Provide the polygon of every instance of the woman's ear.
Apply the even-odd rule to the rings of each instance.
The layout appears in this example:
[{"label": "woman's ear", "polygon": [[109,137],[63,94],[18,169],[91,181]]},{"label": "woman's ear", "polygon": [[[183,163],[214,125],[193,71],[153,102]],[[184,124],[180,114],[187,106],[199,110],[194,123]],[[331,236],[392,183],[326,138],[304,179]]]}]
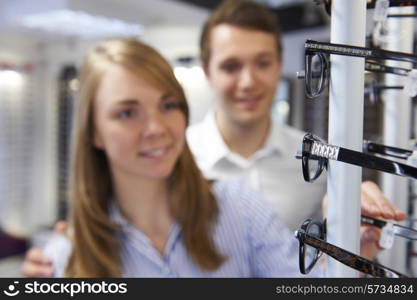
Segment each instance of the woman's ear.
[{"label": "woman's ear", "polygon": [[[104,142],[101,134],[98,128],[99,128],[98,124],[98,120],[97,112],[93,110],[92,115],[92,127],[93,145],[98,149],[103,150],[104,146]],[[93,109],[97,109],[96,107]]]},{"label": "woman's ear", "polygon": [[100,134],[97,130],[94,130],[93,137],[93,145],[97,148],[103,150],[104,146],[103,140]]}]

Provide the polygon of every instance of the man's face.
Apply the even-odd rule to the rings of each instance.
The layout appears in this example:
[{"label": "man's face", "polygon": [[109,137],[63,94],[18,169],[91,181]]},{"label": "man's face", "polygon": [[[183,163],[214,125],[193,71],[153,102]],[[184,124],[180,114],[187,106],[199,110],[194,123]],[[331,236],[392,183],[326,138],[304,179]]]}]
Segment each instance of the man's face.
[{"label": "man's face", "polygon": [[221,24],[213,28],[210,34],[210,59],[205,69],[207,77],[217,96],[217,112],[230,121],[244,126],[253,124],[268,118],[276,88],[281,75],[281,63],[277,54],[276,37],[272,34],[257,30],[248,29],[226,24]]}]

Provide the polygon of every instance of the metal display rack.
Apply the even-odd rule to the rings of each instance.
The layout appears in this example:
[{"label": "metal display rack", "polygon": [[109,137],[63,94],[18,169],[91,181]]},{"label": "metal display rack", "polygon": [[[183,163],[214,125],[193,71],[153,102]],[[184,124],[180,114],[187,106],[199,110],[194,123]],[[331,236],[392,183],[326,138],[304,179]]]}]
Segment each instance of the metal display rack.
[{"label": "metal display rack", "polygon": [[[329,95],[329,107],[328,136],[329,144],[342,146],[362,152],[364,109],[364,58],[331,55],[331,69]],[[362,169],[331,160],[327,179],[328,201],[327,221],[328,227],[327,238],[329,242],[355,253],[359,253],[360,201],[360,192],[362,177]],[[366,0],[349,1],[341,0],[333,0],[331,10],[331,43],[346,44],[364,47],[366,39]],[[384,105],[383,143],[398,147],[409,148],[408,142],[411,134],[411,99],[400,90],[389,90],[383,93]],[[402,52],[413,53],[414,25],[414,18],[388,18],[388,34],[392,36],[387,43],[382,45],[383,49]],[[382,174],[382,189],[386,197],[403,210],[412,214],[415,208],[409,208],[409,188],[410,180],[387,174]],[[399,271],[406,273],[410,270],[406,241],[397,239],[394,248],[389,251],[383,251],[378,258],[384,265],[393,266]],[[332,277],[358,277],[358,272],[328,258],[327,276]],[[389,86],[397,86],[404,85],[404,77],[392,75],[386,75],[385,84]],[[389,8],[391,14],[414,14],[414,7]],[[387,65],[401,67],[412,68],[411,63],[386,61]]]},{"label": "metal display rack", "polygon": [[[400,90],[386,90],[383,96],[384,104],[384,143],[388,145],[394,145],[398,147],[410,148],[409,143],[411,132],[411,128],[412,100]],[[390,37],[384,46],[384,49],[409,53],[413,53],[414,35],[414,18],[388,18],[387,23],[387,35]],[[382,174],[382,188],[385,195],[399,207],[406,212],[408,211],[409,189],[410,179],[402,178],[386,174]],[[403,239],[395,239],[395,247],[387,251],[383,251],[379,256],[380,261],[386,265],[395,266],[396,270],[404,273],[407,272],[407,241]],[[403,86],[406,78],[402,76],[396,76],[388,73],[385,77],[385,84],[391,86],[396,85]],[[414,13],[414,7],[390,7],[388,13],[402,15]],[[411,63],[396,61],[391,61],[386,64],[398,67],[412,68]]]},{"label": "metal display rack", "polygon": [[[364,74],[364,58],[331,55],[331,68],[329,98],[329,144],[338,145],[355,150],[361,151],[363,136]],[[327,236],[329,242],[355,253],[359,253],[360,193],[362,170],[350,165],[332,161],[330,163],[327,182],[328,202],[327,222],[328,228]],[[366,0],[349,1],[341,0],[333,0],[332,4],[331,21],[331,43],[346,44],[360,46],[365,46],[366,34]],[[327,275],[331,277],[358,277],[358,272],[331,259],[328,259]]]}]

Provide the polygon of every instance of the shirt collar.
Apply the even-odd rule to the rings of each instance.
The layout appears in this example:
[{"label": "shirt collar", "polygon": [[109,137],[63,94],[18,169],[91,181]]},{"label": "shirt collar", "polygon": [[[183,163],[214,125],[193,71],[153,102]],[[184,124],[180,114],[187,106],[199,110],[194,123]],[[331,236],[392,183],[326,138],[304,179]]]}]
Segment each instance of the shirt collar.
[{"label": "shirt collar", "polygon": [[[209,148],[211,153],[209,157],[207,163],[212,166],[223,159],[230,159],[234,161],[238,159],[238,155],[230,150],[224,141],[216,122],[215,117],[215,112],[212,110],[207,114],[203,120],[204,132],[206,139],[210,144]],[[268,136],[262,148],[258,152],[254,154],[253,159],[255,159],[260,156],[268,155],[272,153],[282,154],[287,151],[285,143],[286,136],[281,127],[283,127],[271,118],[271,126],[269,130]]]},{"label": "shirt collar", "polygon": [[[151,246],[151,242],[141,230],[137,228],[128,221],[122,214],[117,204],[113,200],[110,205],[109,212],[110,219],[117,225],[120,226],[122,232],[131,238],[141,241],[142,245],[146,244],[147,246]],[[164,255],[169,255],[174,247],[175,243],[179,239],[181,231],[180,226],[175,221],[171,228],[167,242],[165,246],[165,250]],[[145,248],[141,247],[136,247],[141,253]],[[154,255],[150,255],[151,258]],[[159,257],[159,255],[156,256]]]},{"label": "shirt collar", "polygon": [[279,153],[277,154],[282,154],[286,153],[287,150],[286,145],[286,136],[284,132],[283,131],[283,127],[284,129],[285,125],[278,124],[278,122],[271,119],[271,125],[269,131],[268,136],[264,144],[264,145],[260,151],[264,151],[269,153],[274,152],[274,151]]},{"label": "shirt collar", "polygon": [[222,136],[217,125],[215,118],[215,113],[213,109],[207,113],[202,122],[202,125],[204,129],[204,133],[206,137],[205,139],[208,144],[206,148],[210,150],[210,154],[207,158],[207,163],[212,166],[221,160],[226,158],[230,153],[232,153],[224,141]]},{"label": "shirt collar", "polygon": [[130,224],[129,223],[126,218],[123,217],[117,204],[113,201],[112,201],[109,208],[109,212],[110,218],[114,223],[122,228],[122,230],[128,228]]}]

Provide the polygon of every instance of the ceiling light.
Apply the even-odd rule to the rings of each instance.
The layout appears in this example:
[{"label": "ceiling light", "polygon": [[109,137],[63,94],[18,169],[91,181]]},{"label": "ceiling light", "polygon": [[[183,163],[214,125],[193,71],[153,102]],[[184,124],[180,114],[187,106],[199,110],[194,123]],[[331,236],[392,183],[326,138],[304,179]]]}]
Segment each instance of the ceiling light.
[{"label": "ceiling light", "polygon": [[84,38],[103,38],[123,36],[139,36],[143,30],[143,26],[138,24],[128,23],[119,19],[109,18],[90,14],[80,11],[66,10],[57,10],[20,17],[17,22],[26,27],[45,31],[54,34],[58,34],[68,36],[74,36]]}]

